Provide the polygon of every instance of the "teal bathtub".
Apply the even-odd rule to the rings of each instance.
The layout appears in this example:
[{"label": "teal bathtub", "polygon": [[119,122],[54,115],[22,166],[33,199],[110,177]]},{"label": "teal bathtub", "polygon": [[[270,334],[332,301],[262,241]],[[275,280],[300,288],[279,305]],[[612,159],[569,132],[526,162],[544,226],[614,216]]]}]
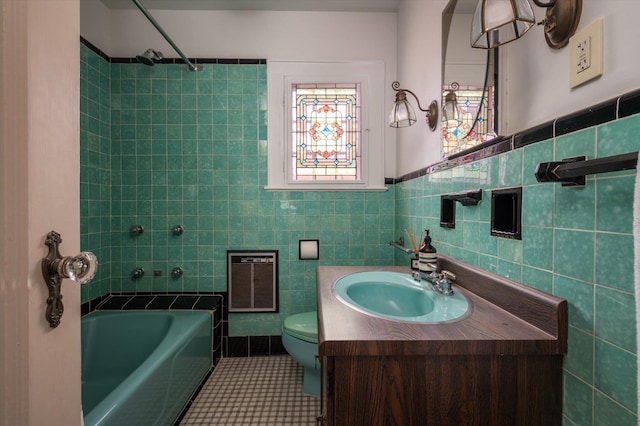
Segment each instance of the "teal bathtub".
[{"label": "teal bathtub", "polygon": [[102,425],[172,425],[212,366],[212,334],[211,313],[204,311],[97,311],[82,318],[82,398],[85,426]]}]

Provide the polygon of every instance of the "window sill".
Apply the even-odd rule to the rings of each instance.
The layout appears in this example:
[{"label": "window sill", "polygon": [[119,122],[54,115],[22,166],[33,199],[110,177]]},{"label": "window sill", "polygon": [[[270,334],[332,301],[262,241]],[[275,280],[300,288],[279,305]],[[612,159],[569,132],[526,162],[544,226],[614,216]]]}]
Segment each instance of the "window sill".
[{"label": "window sill", "polygon": [[265,186],[263,190],[272,192],[281,191],[281,192],[288,191],[292,192],[295,191],[304,191],[308,192],[310,191],[317,192],[321,191],[330,192],[385,192],[389,189],[385,186],[372,186],[366,187],[362,186],[358,187],[332,186],[324,185],[319,185],[309,186],[311,185],[291,186],[293,185],[285,186]]}]

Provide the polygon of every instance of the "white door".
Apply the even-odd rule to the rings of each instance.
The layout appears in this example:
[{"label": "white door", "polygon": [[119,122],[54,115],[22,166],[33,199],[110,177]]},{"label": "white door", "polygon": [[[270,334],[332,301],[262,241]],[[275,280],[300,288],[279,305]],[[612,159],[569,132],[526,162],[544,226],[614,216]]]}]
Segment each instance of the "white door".
[{"label": "white door", "polygon": [[0,0],[0,373],[0,425],[77,425],[81,422],[80,343],[80,293],[78,285],[68,280],[63,281],[62,290],[65,310],[59,328],[51,329],[44,316],[48,292],[40,270],[40,261],[48,252],[43,240],[49,231],[55,230],[62,235],[61,254],[74,256],[79,250],[79,0]]}]

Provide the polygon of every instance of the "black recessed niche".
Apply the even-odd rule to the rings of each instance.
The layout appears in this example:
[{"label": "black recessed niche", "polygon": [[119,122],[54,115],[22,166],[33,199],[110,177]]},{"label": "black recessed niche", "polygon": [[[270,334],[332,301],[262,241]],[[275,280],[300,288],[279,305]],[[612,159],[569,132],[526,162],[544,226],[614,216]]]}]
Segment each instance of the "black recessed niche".
[{"label": "black recessed niche", "polygon": [[504,238],[515,239],[521,240],[521,222],[522,200],[522,187],[495,190],[491,192],[491,235]]},{"label": "black recessed niche", "polygon": [[440,226],[444,228],[455,229],[455,201],[445,195],[441,196],[440,222]]}]

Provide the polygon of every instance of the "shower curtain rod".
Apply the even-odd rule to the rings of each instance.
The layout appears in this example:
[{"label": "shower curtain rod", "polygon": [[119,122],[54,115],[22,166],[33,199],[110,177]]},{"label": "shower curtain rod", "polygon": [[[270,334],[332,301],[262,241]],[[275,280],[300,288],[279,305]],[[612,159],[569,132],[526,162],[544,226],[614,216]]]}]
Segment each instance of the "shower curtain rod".
[{"label": "shower curtain rod", "polygon": [[167,34],[153,17],[147,10],[140,2],[139,0],[132,0],[133,2],[138,8],[154,26],[171,46],[180,56],[187,66],[189,71],[201,71],[203,66],[194,65],[184,54]]}]

